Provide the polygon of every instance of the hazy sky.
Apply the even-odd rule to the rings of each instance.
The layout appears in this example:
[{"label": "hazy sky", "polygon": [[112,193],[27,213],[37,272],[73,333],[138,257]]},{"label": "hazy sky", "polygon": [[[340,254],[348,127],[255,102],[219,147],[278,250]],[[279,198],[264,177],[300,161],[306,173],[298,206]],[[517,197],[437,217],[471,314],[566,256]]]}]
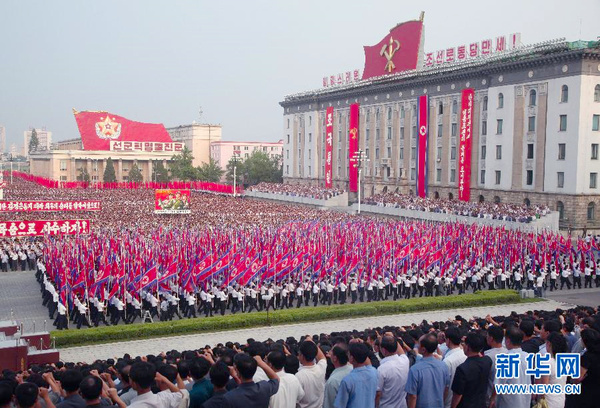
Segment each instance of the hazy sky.
[{"label": "hazy sky", "polygon": [[425,10],[425,51],[431,51],[521,31],[525,44],[562,37],[594,40],[600,35],[600,0],[568,1],[460,1],[290,0],[268,1],[101,0],[95,1],[39,0],[0,0],[0,123],[6,127],[8,143],[23,144],[23,131],[32,126],[47,126],[56,141],[79,136],[71,110],[107,110],[133,120],[161,123],[168,127],[198,120],[199,106],[204,110],[203,121],[223,124],[223,140],[277,140],[282,137],[282,108],[277,104],[288,94],[321,87],[323,76],[363,67],[364,61],[362,46],[375,44],[397,23],[418,18],[420,10]]}]

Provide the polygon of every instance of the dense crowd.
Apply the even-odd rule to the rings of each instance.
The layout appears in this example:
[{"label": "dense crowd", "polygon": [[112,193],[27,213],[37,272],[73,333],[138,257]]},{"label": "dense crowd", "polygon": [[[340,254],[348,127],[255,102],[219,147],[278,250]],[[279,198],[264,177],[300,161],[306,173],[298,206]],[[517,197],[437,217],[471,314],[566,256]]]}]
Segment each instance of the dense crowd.
[{"label": "dense crowd", "polygon": [[480,218],[528,223],[551,212],[547,206],[531,205],[532,206],[502,203],[484,202],[467,202],[456,200],[452,200],[423,198],[416,196],[393,193],[383,193],[374,195],[363,200],[366,204],[412,210],[431,212]]},{"label": "dense crowd", "polygon": [[[193,350],[172,350],[155,355],[122,357],[89,363],[65,362],[35,367],[23,372],[3,371],[0,381],[0,408],[18,407],[77,408],[112,406],[139,408],[278,407],[303,408],[472,407],[529,408],[533,402],[544,400],[548,407],[597,407],[600,396],[600,317],[596,308],[578,307],[570,310],[541,311],[467,319],[457,315],[453,320],[432,322],[425,321],[402,327],[383,327],[310,335],[299,338],[258,341],[249,338],[245,344],[230,342]],[[543,384],[564,390],[571,385],[580,385],[580,393],[575,395],[561,393],[513,394],[499,392],[497,386]],[[579,375],[572,367],[562,374],[556,370],[565,352],[581,361]],[[505,378],[503,359],[518,361],[516,378]]]},{"label": "dense crowd", "polygon": [[331,188],[329,189],[319,186],[304,185],[296,184],[267,183],[263,182],[249,188],[249,190],[258,192],[276,194],[299,197],[305,197],[322,200],[326,200],[341,194],[344,193],[344,190]]}]

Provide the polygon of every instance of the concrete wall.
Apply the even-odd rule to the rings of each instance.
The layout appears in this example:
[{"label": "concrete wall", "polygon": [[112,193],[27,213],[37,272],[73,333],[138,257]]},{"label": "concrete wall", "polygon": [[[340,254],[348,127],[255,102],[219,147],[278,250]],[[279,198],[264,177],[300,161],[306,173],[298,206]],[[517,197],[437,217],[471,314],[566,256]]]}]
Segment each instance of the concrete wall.
[{"label": "concrete wall", "polygon": [[251,191],[246,191],[245,195],[249,197],[289,202],[291,203],[304,204],[325,207],[344,207],[348,206],[348,194],[344,193],[331,198],[327,200],[322,200],[305,197],[285,195],[283,194],[276,194]]},{"label": "concrete wall", "polygon": [[[545,229],[557,232],[559,228],[559,219],[558,212],[553,212],[541,218],[528,223],[514,222],[472,217],[438,213],[379,206],[361,204],[361,213],[365,212],[369,213],[408,218],[412,218],[430,221],[447,222],[452,222],[457,221],[471,224],[476,223],[483,225],[489,225],[497,227],[503,226],[510,229],[537,232]],[[353,204],[352,207],[355,212],[358,208],[358,204]]]}]

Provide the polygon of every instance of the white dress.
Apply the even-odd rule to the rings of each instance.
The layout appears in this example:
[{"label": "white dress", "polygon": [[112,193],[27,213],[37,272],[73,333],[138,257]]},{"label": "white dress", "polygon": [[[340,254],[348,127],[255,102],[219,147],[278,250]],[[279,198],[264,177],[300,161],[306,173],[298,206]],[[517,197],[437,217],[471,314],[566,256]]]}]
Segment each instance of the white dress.
[{"label": "white dress", "polygon": [[[549,408],[564,408],[565,404],[565,394],[546,394],[545,397]],[[555,359],[551,355],[550,362],[551,372],[549,378],[549,384],[560,384],[563,389],[566,383],[566,375],[559,379],[556,376],[556,363]]]}]

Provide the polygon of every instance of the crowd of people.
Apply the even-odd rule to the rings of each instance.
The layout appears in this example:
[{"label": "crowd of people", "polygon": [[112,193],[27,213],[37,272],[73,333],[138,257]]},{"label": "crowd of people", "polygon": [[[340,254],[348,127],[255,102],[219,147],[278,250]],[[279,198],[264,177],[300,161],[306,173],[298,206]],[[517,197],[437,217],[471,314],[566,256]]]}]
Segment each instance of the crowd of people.
[{"label": "crowd of people", "polygon": [[326,200],[344,193],[345,191],[341,189],[329,188],[318,186],[295,184],[269,183],[263,182],[249,188],[250,191],[274,194],[279,194],[298,197],[305,197],[322,200]]},{"label": "crowd of people", "polygon": [[364,203],[379,206],[421,211],[481,218],[528,223],[549,213],[550,209],[546,206],[534,205],[518,205],[505,203],[485,202],[467,202],[454,200],[423,198],[412,195],[404,195],[396,193],[383,193],[364,198]]},{"label": "crowd of people", "polygon": [[[0,408],[51,408],[124,407],[139,408],[218,408],[241,407],[303,408],[472,407],[527,408],[543,400],[548,408],[574,407],[579,408],[597,407],[600,399],[600,315],[597,308],[577,307],[569,310],[541,311],[466,319],[460,316],[447,321],[424,321],[401,327],[383,327],[308,335],[302,337],[260,341],[249,339],[243,344],[229,342],[192,350],[170,350],[156,355],[134,356],[127,354],[118,358],[88,362],[63,362],[32,367],[26,371],[15,372],[4,370],[0,379]],[[578,385],[580,393],[551,392],[514,394],[504,393],[500,386],[541,384],[564,391]],[[566,370],[560,363],[565,353],[581,362],[579,372],[572,366]],[[518,362],[515,376],[506,379],[504,359]]]},{"label": "crowd of people", "polygon": [[[575,242],[553,233],[534,234],[474,225],[384,220],[304,207],[208,194],[192,193],[190,215],[158,215],[153,212],[153,192],[146,190],[72,190],[49,189],[16,179],[5,194],[9,200],[41,199],[52,200],[92,199],[102,201],[102,210],[82,213],[60,212],[23,212],[16,216],[26,219],[87,218],[91,220],[92,232],[88,236],[8,239],[2,243],[11,268],[24,264],[11,262],[12,257],[27,257],[29,267],[35,262],[44,304],[59,329],[106,324],[133,323],[149,310],[152,317],[163,320],[260,310],[375,301],[383,299],[404,299],[416,296],[442,296],[474,290],[505,288],[534,289],[540,297],[547,290],[600,287],[599,238],[589,236]],[[9,219],[16,215],[3,213],[0,218]]]}]

